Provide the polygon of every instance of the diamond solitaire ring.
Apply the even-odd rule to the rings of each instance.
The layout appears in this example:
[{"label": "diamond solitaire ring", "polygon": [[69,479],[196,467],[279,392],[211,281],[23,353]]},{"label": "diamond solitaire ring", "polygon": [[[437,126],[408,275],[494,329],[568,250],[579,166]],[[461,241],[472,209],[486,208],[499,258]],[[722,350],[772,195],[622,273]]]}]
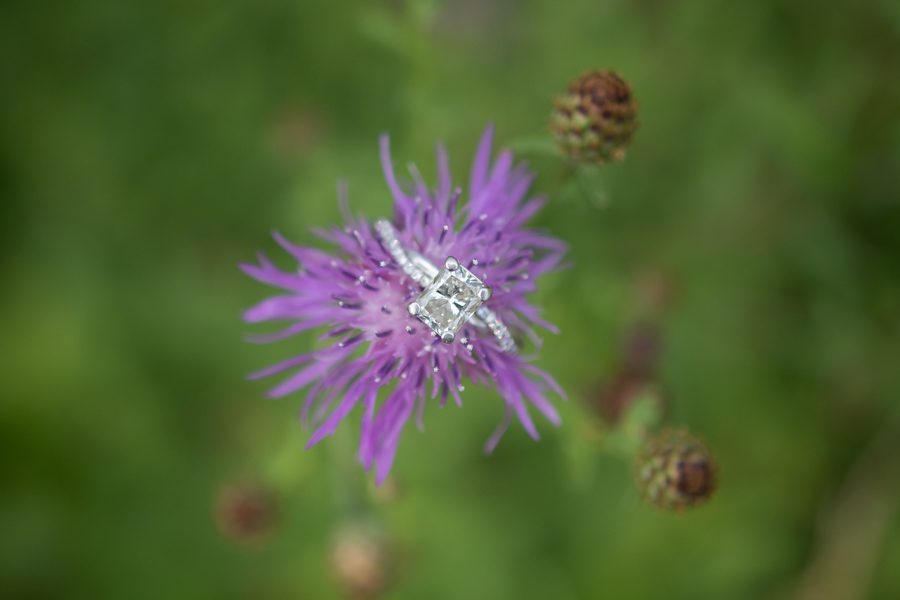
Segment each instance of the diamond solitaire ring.
[{"label": "diamond solitaire ring", "polygon": [[489,330],[494,336],[504,351],[514,353],[518,350],[509,330],[494,312],[482,304],[491,298],[492,290],[454,257],[447,257],[440,269],[418,252],[403,247],[392,224],[383,218],[375,223],[375,230],[385,248],[406,274],[424,289],[419,296],[407,306],[409,313],[424,323],[445,343],[452,343],[460,329],[468,323],[476,327]]}]

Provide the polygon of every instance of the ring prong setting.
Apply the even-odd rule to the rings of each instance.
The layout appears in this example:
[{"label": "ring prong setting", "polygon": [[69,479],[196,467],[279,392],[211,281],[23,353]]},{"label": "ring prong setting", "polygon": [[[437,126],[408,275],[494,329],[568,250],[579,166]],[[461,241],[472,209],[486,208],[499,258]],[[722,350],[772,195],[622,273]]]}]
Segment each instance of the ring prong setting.
[{"label": "ring prong setting", "polygon": [[448,332],[444,332],[441,336],[441,341],[446,344],[451,344],[455,339],[455,334],[451,332],[447,331]]},{"label": "ring prong setting", "polygon": [[478,294],[479,298],[484,302],[488,301],[492,295],[492,289],[486,286],[479,289]]},{"label": "ring prong setting", "polygon": [[445,268],[449,271],[455,271],[459,268],[460,264],[458,260],[454,257],[450,256],[446,260],[444,264]]},{"label": "ring prong setting", "polygon": [[418,316],[421,311],[421,307],[417,302],[412,302],[407,307],[409,314],[413,316]]}]

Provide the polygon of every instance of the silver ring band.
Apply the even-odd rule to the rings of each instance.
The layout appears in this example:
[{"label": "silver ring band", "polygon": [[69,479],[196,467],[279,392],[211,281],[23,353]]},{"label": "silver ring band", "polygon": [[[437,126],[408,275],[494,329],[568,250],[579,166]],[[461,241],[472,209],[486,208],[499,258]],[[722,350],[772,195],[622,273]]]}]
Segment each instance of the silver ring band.
[{"label": "silver ring band", "polygon": [[[379,219],[374,226],[376,232],[384,247],[404,273],[425,289],[429,288],[442,271],[425,257],[416,251],[404,248],[397,236],[397,232],[392,224],[384,219]],[[481,329],[487,329],[494,335],[503,351],[513,353],[518,351],[517,346],[508,328],[494,312],[482,304],[477,309],[467,322]]]}]

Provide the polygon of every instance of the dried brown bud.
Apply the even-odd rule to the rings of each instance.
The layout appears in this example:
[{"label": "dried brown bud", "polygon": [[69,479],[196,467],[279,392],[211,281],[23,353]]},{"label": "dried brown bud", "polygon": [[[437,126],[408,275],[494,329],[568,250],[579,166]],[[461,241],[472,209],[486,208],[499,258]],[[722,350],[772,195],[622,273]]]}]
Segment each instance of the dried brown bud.
[{"label": "dried brown bud", "polygon": [[643,378],[623,370],[617,373],[595,396],[594,406],[605,423],[611,426],[617,426],[637,402],[652,402],[656,414],[661,415],[666,411],[666,398],[659,384],[650,379]]},{"label": "dried brown bud", "polygon": [[647,501],[661,508],[672,510],[681,510],[701,504],[710,498],[716,489],[717,479],[717,469],[709,451],[704,444],[683,430],[666,430],[647,441],[637,460],[636,467],[637,482],[642,494]]},{"label": "dried brown bud", "polygon": [[360,599],[369,599],[378,597],[387,590],[392,576],[390,550],[380,530],[371,525],[363,523],[353,523],[340,530],[335,537],[331,552],[331,562],[333,571],[343,591],[350,597]]},{"label": "dried brown bud", "polygon": [[564,154],[578,161],[601,164],[622,159],[637,127],[636,115],[637,105],[632,96],[630,86],[614,72],[606,70],[588,72],[569,84],[567,93],[557,97],[554,102],[555,109],[551,121],[551,130]]},{"label": "dried brown bud", "polygon": [[253,544],[262,541],[271,530],[275,521],[276,509],[275,499],[269,490],[256,484],[232,484],[219,491],[215,508],[215,517],[220,532],[226,537],[240,542]]},{"label": "dried brown bud", "polygon": [[653,403],[657,414],[661,417],[666,409],[666,395],[658,381],[657,372],[662,343],[660,328],[655,322],[646,321],[633,324],[626,333],[622,346],[620,363],[610,378],[591,396],[598,411],[608,425],[618,425],[636,402],[649,401]]}]

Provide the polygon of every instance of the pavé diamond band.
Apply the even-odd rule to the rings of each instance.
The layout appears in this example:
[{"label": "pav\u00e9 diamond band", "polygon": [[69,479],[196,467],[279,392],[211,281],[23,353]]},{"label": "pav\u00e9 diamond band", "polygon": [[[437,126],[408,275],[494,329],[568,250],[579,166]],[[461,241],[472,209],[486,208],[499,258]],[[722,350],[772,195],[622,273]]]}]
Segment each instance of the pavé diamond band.
[{"label": "pav\u00e9 diamond band", "polygon": [[403,247],[392,224],[384,219],[375,222],[375,231],[385,248],[406,274],[423,288],[422,293],[408,305],[409,313],[427,325],[444,343],[452,343],[460,329],[467,323],[479,328],[490,330],[504,351],[512,353],[517,352],[517,348],[509,330],[494,312],[482,304],[491,298],[491,290],[476,276],[453,257],[447,257],[441,269],[418,252]]}]

